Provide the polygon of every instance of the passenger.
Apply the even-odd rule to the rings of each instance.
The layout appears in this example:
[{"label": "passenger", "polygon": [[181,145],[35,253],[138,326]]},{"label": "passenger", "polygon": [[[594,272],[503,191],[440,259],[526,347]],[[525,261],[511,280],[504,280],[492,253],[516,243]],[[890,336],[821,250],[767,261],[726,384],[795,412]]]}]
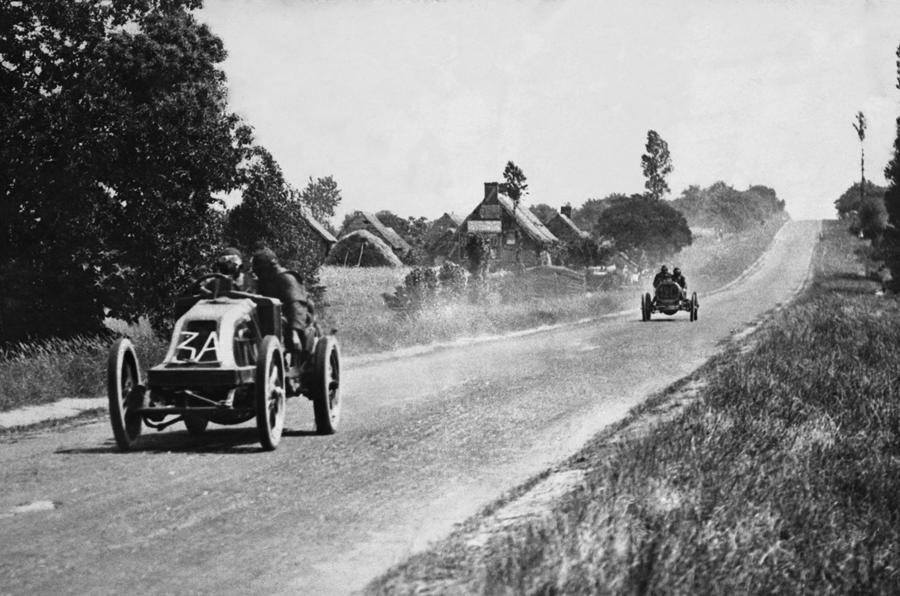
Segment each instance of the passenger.
[{"label": "passenger", "polygon": [[687,289],[686,281],[679,267],[675,267],[673,271],[672,279],[681,287],[683,291]]},{"label": "passenger", "polygon": [[314,310],[299,276],[281,266],[274,252],[266,247],[254,252],[252,259],[252,269],[257,278],[257,293],[264,296],[279,299],[282,303],[282,313],[286,321],[286,327],[283,331],[286,349],[296,354],[300,362],[307,361],[306,340],[312,331]]},{"label": "passenger", "polygon": [[662,265],[659,272],[655,276],[653,280],[653,287],[655,288],[663,281],[671,279],[671,276],[668,269],[667,265]]}]

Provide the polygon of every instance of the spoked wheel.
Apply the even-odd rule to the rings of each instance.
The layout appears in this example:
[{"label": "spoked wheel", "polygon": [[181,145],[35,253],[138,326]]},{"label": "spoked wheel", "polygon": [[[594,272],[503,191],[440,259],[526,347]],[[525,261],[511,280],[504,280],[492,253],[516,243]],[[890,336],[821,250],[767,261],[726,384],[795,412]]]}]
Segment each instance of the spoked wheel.
[{"label": "spoked wheel", "polygon": [[698,312],[699,304],[696,292],[693,292],[691,298],[691,303],[690,320],[693,322],[698,320]]},{"label": "spoked wheel", "polygon": [[265,450],[274,450],[280,441],[284,425],[286,410],[284,362],[280,341],[274,336],[266,336],[263,340],[258,354],[255,382],[256,419],[260,442]]},{"label": "spoked wheel", "polygon": [[131,341],[126,338],[120,338],[112,346],[108,357],[107,380],[110,419],[116,443],[121,450],[128,450],[134,447],[141,433],[142,427],[142,417],[136,410],[140,407],[141,397],[139,390],[141,384],[140,371],[135,350]]},{"label": "spoked wheel", "polygon": [[315,369],[316,379],[313,394],[313,402],[317,434],[334,434],[339,426],[341,408],[340,389],[340,350],[336,339],[332,334],[319,339],[316,345],[315,356]]},{"label": "spoked wheel", "polygon": [[209,423],[209,419],[205,417],[195,414],[184,414],[183,419],[185,425],[190,435],[200,435],[204,433]]}]

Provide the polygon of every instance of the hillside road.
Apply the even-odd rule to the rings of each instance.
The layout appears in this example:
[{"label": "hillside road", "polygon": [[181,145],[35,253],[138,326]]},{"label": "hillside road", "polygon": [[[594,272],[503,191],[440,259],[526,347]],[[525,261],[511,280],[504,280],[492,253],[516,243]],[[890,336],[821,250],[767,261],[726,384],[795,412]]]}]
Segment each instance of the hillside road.
[{"label": "hillside road", "polygon": [[339,594],[357,591],[376,575],[438,538],[510,488],[578,449],[588,438],[652,394],[691,372],[722,348],[723,343],[761,315],[792,298],[805,282],[820,223],[788,222],[755,268],[728,289],[700,298],[700,321],[691,323],[686,312],[641,323],[637,290],[632,311],[583,324],[417,354],[348,359],[343,370],[343,424],[335,436],[316,436],[312,431],[312,407],[303,397],[289,402],[286,433],[276,452],[261,452],[253,423],[231,428],[212,425],[203,437],[190,436],[180,423],[160,433],[146,429],[138,452],[118,453],[107,420],[7,437],[0,444],[0,594],[206,594]]}]

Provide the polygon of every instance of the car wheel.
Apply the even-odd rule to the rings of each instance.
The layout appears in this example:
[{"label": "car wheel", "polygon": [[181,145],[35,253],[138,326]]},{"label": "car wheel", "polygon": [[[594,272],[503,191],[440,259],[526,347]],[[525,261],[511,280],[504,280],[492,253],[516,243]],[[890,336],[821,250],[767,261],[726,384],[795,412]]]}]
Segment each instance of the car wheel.
[{"label": "car wheel", "polygon": [[274,336],[269,335],[263,338],[258,354],[255,381],[255,398],[257,427],[261,446],[266,450],[274,450],[280,441],[283,430],[286,412],[285,378],[283,354],[279,340]]},{"label": "car wheel", "polygon": [[140,407],[141,396],[138,390],[141,384],[139,363],[132,342],[126,338],[120,338],[111,346],[107,366],[107,386],[111,424],[117,446],[123,451],[133,449],[142,431],[142,417],[136,410]]},{"label": "car wheel", "polygon": [[653,310],[652,303],[652,298],[649,293],[645,293],[644,297],[644,301],[646,306],[646,321],[651,321],[651,315]]},{"label": "car wheel", "polygon": [[318,434],[332,434],[336,432],[340,421],[341,407],[340,380],[340,352],[338,342],[332,334],[319,339],[317,343],[314,357],[316,378],[313,393],[313,401],[316,430]]}]

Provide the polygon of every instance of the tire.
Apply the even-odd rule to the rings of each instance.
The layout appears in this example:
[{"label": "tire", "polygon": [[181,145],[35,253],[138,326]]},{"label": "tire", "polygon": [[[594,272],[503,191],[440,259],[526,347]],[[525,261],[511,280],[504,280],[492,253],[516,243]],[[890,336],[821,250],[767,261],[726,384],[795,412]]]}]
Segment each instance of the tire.
[{"label": "tire", "polygon": [[696,293],[693,293],[691,299],[691,307],[692,321],[697,321],[699,317],[699,302]]},{"label": "tire", "polygon": [[325,435],[335,433],[340,421],[341,407],[340,384],[340,351],[336,338],[332,335],[321,337],[317,343],[314,357],[315,373],[315,384],[313,390],[313,399],[314,413],[317,433]]},{"label": "tire", "polygon": [[280,341],[274,336],[269,335],[263,338],[259,351],[256,365],[255,392],[256,419],[260,443],[264,450],[274,450],[280,441],[284,425],[286,410],[284,359]]},{"label": "tire", "polygon": [[648,293],[644,293],[644,300],[646,312],[646,316],[645,320],[650,322],[652,311],[652,296]]},{"label": "tire", "polygon": [[116,443],[120,450],[126,451],[135,447],[142,430],[142,417],[135,410],[140,404],[140,395],[134,391],[141,385],[140,370],[135,350],[131,341],[126,338],[120,338],[112,346],[109,353],[107,365],[107,385],[110,419]]},{"label": "tire", "polygon": [[208,418],[194,414],[184,414],[183,420],[189,434],[197,436],[202,435],[205,431],[209,422]]}]

